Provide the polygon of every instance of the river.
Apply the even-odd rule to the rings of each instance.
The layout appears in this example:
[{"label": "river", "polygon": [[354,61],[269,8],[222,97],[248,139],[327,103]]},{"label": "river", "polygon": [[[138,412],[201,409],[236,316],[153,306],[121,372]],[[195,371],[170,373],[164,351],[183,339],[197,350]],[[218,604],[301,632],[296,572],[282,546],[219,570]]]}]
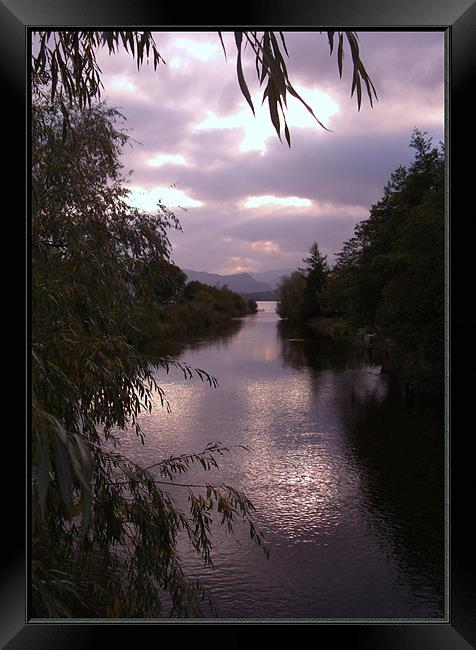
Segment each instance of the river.
[{"label": "river", "polygon": [[[219,461],[219,468],[206,473],[193,468],[185,482],[226,482],[246,493],[256,508],[256,523],[264,534],[270,553],[269,560],[237,525],[235,541],[219,527],[215,531],[214,568],[204,568],[190,550],[180,549],[186,571],[201,578],[210,590],[219,619],[410,620],[440,619],[445,616],[444,577],[444,421],[442,405],[407,399],[396,378],[386,375],[359,349],[325,340],[312,340],[305,331],[292,329],[275,314],[275,302],[257,303],[261,311],[236,322],[233,331],[217,338],[188,345],[179,358],[192,366],[205,369],[218,379],[219,388],[212,388],[198,379],[188,380],[178,371],[156,373],[173,410],[168,414],[157,399],[152,412],[143,415],[140,422],[147,441],[142,447],[133,433],[122,433],[122,451],[145,466],[171,454],[199,451],[210,442],[219,441],[231,449]],[[176,487],[179,502],[185,489]]]}]

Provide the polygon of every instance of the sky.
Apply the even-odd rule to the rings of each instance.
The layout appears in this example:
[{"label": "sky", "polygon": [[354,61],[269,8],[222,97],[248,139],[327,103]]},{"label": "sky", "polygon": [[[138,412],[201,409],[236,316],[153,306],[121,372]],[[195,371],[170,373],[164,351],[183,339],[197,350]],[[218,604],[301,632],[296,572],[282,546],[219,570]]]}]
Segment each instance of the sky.
[{"label": "sky", "polygon": [[232,32],[224,34],[226,58],[217,32],[188,32],[155,32],[155,42],[167,65],[144,65],[138,70],[132,58],[124,52],[110,56],[103,50],[98,56],[104,87],[102,99],[125,114],[129,136],[135,140],[123,150],[124,172],[134,171],[128,179],[131,204],[153,212],[159,199],[178,216],[183,231],[171,231],[172,259],[182,268],[223,274],[297,268],[315,240],[331,265],[343,242],[352,237],[355,224],[369,216],[369,208],[379,200],[391,173],[400,165],[408,165],[414,157],[409,145],[413,128],[428,132],[436,146],[444,137],[444,32],[358,32],[361,57],[380,98],[372,108],[365,94],[358,112],[356,97],[350,98],[352,62],[349,48],[345,48],[343,77],[339,78],[336,53],[331,56],[325,32],[286,32],[288,72],[292,83],[329,130],[324,130],[295,99],[289,98],[287,119],[291,133],[291,147],[278,139],[262,96],[251,52],[245,52],[243,67],[257,113],[254,117],[240,90],[236,74],[236,48]]}]

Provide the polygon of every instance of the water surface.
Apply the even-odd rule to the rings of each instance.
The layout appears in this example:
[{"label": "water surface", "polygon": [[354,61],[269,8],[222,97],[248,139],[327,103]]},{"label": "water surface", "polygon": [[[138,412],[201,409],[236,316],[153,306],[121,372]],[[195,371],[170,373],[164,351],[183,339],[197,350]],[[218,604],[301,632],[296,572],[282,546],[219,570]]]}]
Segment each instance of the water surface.
[{"label": "water surface", "polygon": [[[275,315],[275,303],[263,302],[259,313],[240,320],[229,335],[189,345],[178,358],[194,367],[205,369],[218,379],[220,388],[214,389],[196,379],[187,381],[179,371],[157,375],[173,410],[168,414],[158,400],[154,409],[140,420],[147,439],[143,448],[133,434],[123,433],[123,450],[136,461],[148,465],[168,455],[202,450],[209,442],[220,441],[231,450],[220,459],[220,468],[206,474],[195,469],[186,477],[186,483],[225,482],[246,493],[257,509],[256,522],[264,534],[271,554],[269,559],[248,539],[246,531],[236,528],[237,541],[219,529],[215,531],[214,569],[206,569],[188,549],[181,549],[186,570],[201,578],[210,589],[219,618],[406,619],[440,618],[444,616],[444,424],[442,406],[427,402],[408,402],[397,380],[384,374],[361,350],[328,341],[313,341],[305,331],[292,329]],[[179,502],[186,504],[183,487],[173,488]]]}]

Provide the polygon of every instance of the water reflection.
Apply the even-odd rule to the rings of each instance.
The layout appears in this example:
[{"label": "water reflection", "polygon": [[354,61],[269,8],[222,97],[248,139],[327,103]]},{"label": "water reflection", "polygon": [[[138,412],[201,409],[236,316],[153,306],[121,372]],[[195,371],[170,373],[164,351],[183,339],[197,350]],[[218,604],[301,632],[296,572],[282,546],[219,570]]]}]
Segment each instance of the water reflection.
[{"label": "water reflection", "polygon": [[[425,401],[417,405],[405,398],[405,392],[397,378],[383,375],[379,366],[372,366],[366,350],[332,342],[291,338],[301,336],[303,332],[291,327],[284,321],[277,325],[284,361],[295,368],[312,367],[317,378],[325,368],[332,368],[332,392],[341,421],[342,429],[348,433],[346,441],[354,466],[360,477],[363,502],[360,509],[370,518],[384,545],[389,545],[406,579],[413,584],[415,596],[424,600],[433,593],[434,611],[443,612],[444,574],[444,421],[443,404]],[[322,381],[314,381],[314,391],[322,390]],[[336,371],[346,369],[344,376]]]},{"label": "water reflection", "polygon": [[345,341],[337,343],[329,339],[316,339],[312,337],[309,331],[304,328],[291,324],[284,320],[280,320],[277,324],[277,338],[281,357],[285,364],[297,369],[307,367],[317,372],[327,369],[340,370],[360,368],[364,366],[375,367],[371,362],[370,356],[364,348],[355,346]]},{"label": "water reflection", "polygon": [[[407,404],[400,390],[359,350],[325,341],[315,341],[278,319],[267,304],[268,310],[237,322],[234,331],[215,341],[202,341],[189,346],[178,357],[217,376],[221,387],[216,390],[195,381],[185,381],[181,375],[158,376],[173,407],[169,415],[159,405],[141,419],[147,438],[146,446],[138,448],[135,440],[124,435],[126,450],[147,465],[165,454],[203,449],[210,440],[220,440],[232,449],[221,461],[219,470],[204,478],[211,481],[229,483],[246,492],[257,508],[258,521],[267,538],[272,555],[269,561],[237,530],[240,545],[216,528],[215,571],[205,570],[185,546],[181,550],[187,570],[202,577],[212,590],[219,616],[235,618],[309,617],[316,618],[409,618],[443,616],[443,457],[441,408]],[[199,470],[192,471],[191,482],[204,482]],[[246,445],[249,452],[233,445]]]},{"label": "water reflection", "polygon": [[204,347],[212,345],[220,349],[226,349],[231,343],[233,338],[239,331],[243,325],[243,319],[237,318],[218,324],[205,333],[198,334],[187,341],[181,339],[171,340],[150,340],[144,346],[144,353],[150,355],[151,359],[157,354],[161,357],[167,356],[178,357],[186,350],[197,350]]},{"label": "water reflection", "polygon": [[365,508],[378,523],[380,532],[385,535],[385,542],[391,545],[403,575],[411,582],[417,595],[424,599],[429,592],[435,594],[439,608],[443,610],[444,574],[444,435],[442,406],[424,404],[417,408],[412,404],[404,403],[398,381],[390,381],[385,399],[368,399],[364,406],[357,400],[345,406],[346,396],[342,395],[343,411],[349,433],[349,445],[359,465],[364,482]]}]

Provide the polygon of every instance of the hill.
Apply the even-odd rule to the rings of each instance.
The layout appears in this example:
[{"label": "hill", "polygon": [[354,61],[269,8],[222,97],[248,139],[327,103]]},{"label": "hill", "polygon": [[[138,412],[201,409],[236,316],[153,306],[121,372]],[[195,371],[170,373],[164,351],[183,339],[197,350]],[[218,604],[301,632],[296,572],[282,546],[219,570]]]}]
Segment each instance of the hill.
[{"label": "hill", "polygon": [[266,292],[270,291],[271,287],[266,283],[255,280],[249,273],[240,273],[228,275],[224,275],[214,274],[202,271],[197,271],[182,269],[187,275],[189,281],[198,281],[205,284],[218,287],[226,285],[231,290],[237,293],[243,293]]},{"label": "hill", "polygon": [[291,275],[295,270],[294,268],[288,269],[280,269],[261,272],[254,272],[250,274],[255,280],[268,284],[271,290],[275,290],[277,287],[281,277]]}]

